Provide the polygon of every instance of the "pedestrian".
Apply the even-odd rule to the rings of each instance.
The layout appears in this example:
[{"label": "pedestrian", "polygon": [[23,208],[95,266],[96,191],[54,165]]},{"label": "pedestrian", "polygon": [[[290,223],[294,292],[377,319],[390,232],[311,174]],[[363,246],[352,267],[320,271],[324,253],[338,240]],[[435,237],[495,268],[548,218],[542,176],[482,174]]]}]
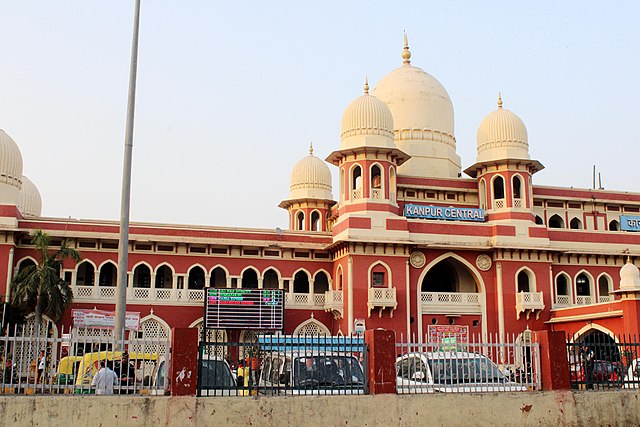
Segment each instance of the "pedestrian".
[{"label": "pedestrian", "polygon": [[96,395],[109,395],[113,394],[113,390],[118,381],[117,376],[114,371],[110,369],[105,362],[106,361],[101,361],[100,364],[101,369],[98,372],[94,377],[92,381],[92,386],[94,386],[96,391]]},{"label": "pedestrian", "polygon": [[37,373],[37,377],[36,381],[39,382],[43,380],[43,374],[45,369],[46,363],[46,359],[45,350],[41,350],[38,359]]}]

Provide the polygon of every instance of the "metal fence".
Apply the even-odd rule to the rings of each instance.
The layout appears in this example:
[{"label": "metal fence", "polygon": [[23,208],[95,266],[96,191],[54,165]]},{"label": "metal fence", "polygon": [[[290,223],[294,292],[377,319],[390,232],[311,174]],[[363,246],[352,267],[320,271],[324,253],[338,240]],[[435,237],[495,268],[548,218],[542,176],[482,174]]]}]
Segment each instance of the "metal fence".
[{"label": "metal fence", "polygon": [[623,335],[611,336],[602,332],[595,332],[580,336],[567,336],[567,351],[570,374],[570,384],[573,389],[600,390],[625,388],[634,389],[640,388],[640,344],[636,335]]},{"label": "metal fence", "polygon": [[247,334],[242,340],[230,341],[215,333],[206,333],[207,340],[200,342],[199,349],[197,396],[306,395],[333,395],[366,394],[367,379],[366,375],[367,357],[366,346],[362,338],[353,336],[277,335]]},{"label": "metal fence", "polygon": [[[86,336],[86,330],[70,329],[66,331],[63,327],[58,334],[56,329],[45,323],[39,330],[30,325],[16,326],[10,333],[0,337],[0,393],[5,394],[126,394],[164,395],[168,390],[168,382],[165,376],[169,366],[170,344],[167,339],[151,339],[131,337],[117,341],[110,333]],[[104,364],[105,370],[98,374]]]},{"label": "metal fence", "polygon": [[427,335],[422,343],[415,339],[405,341],[403,336],[396,346],[397,353],[396,366],[397,394],[453,393],[508,392],[527,391],[540,389],[540,360],[539,345],[535,340],[535,334],[527,331],[517,336],[511,335],[500,341],[496,335],[490,335],[487,340],[482,340],[480,336],[445,337],[435,341],[429,341]]}]

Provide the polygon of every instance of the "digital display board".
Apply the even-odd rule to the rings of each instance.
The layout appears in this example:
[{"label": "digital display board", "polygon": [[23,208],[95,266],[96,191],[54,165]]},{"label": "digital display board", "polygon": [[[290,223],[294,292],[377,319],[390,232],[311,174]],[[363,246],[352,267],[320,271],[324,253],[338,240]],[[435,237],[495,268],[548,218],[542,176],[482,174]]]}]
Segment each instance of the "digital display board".
[{"label": "digital display board", "polygon": [[283,330],[284,306],[284,297],[283,290],[263,289],[216,289],[208,288],[205,294],[205,327],[213,329],[244,329]]}]

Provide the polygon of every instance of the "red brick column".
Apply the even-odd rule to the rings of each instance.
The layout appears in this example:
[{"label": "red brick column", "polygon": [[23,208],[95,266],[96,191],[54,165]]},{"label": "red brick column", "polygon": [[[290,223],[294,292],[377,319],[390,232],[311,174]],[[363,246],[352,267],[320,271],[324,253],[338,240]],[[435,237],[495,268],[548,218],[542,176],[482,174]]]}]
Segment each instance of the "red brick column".
[{"label": "red brick column", "polygon": [[197,387],[198,363],[198,328],[173,328],[172,332],[171,363],[168,378],[170,386],[170,392],[171,396],[195,396]]},{"label": "red brick column", "polygon": [[396,378],[395,361],[396,357],[395,340],[395,331],[389,330],[376,329],[365,331],[365,341],[369,348],[368,357],[368,382],[370,394],[396,393]]},{"label": "red brick column", "polygon": [[566,337],[564,331],[537,331],[536,333],[540,351],[540,371],[543,390],[566,390],[570,389],[570,378],[569,367],[567,358]]}]

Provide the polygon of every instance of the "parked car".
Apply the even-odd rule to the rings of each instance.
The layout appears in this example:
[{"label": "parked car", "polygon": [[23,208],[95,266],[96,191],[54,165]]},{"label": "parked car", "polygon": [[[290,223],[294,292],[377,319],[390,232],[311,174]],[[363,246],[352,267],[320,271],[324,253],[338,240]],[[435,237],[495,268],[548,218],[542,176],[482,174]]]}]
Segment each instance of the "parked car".
[{"label": "parked car", "polygon": [[617,383],[622,375],[619,375],[618,367],[612,362],[605,360],[593,360],[592,375],[593,383],[597,384],[600,383]]},{"label": "parked car", "polygon": [[476,353],[444,351],[442,352],[414,352],[400,356],[396,359],[397,389],[399,393],[466,392],[519,391],[527,391],[526,386],[510,381],[507,375],[502,372],[497,365],[484,355]]},{"label": "parked car", "polygon": [[201,360],[200,371],[200,391],[203,396],[213,395],[228,396],[235,396],[239,394],[234,374],[233,374],[227,361],[220,357],[211,357],[206,359]]},{"label": "parked car", "polygon": [[363,367],[355,356],[343,354],[319,354],[315,352],[309,352],[301,354],[293,352],[290,353],[269,353],[264,357],[259,380],[259,390],[263,394],[364,394],[365,385]]}]

